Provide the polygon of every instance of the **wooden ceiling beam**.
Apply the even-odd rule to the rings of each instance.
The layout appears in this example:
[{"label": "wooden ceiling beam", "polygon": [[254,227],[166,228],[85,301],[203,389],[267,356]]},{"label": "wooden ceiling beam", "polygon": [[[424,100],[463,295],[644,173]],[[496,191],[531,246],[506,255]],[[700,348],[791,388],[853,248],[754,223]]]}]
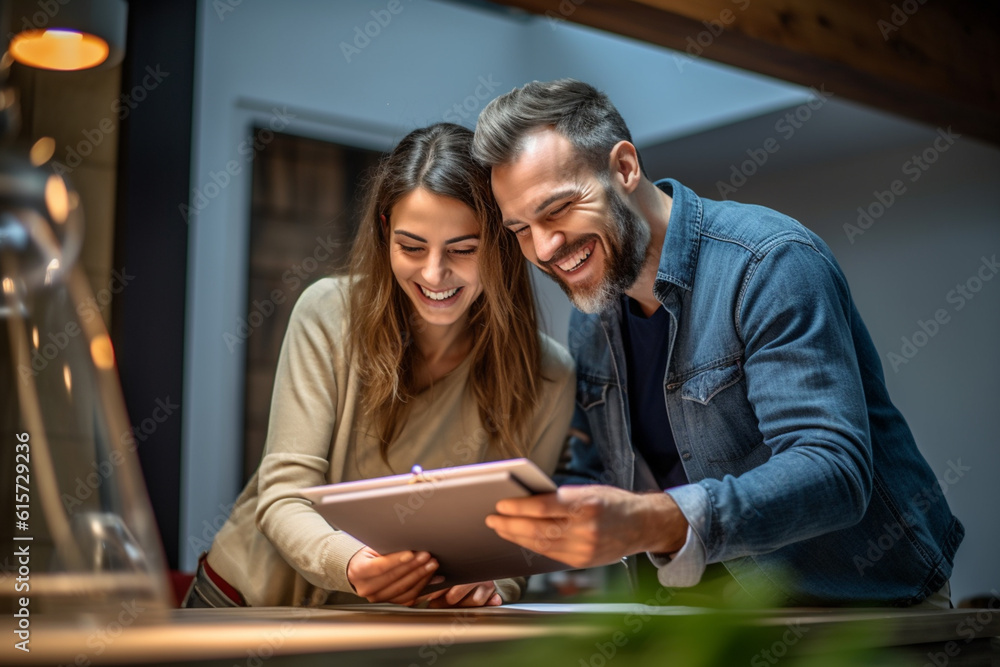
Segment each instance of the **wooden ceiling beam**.
[{"label": "wooden ceiling beam", "polygon": [[571,21],[671,48],[698,58],[706,58],[801,85],[825,89],[847,99],[1000,144],[1000,6],[989,0],[704,0],[496,0],[501,3],[554,19]]}]

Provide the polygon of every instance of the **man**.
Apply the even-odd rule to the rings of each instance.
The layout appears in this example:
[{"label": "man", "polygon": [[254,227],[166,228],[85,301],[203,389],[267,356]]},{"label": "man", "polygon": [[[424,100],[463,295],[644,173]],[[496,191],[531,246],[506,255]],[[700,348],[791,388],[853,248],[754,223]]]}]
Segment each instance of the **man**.
[{"label": "man", "polygon": [[905,420],[889,401],[877,352],[851,298],[844,275],[823,241],[795,220],[764,207],[705,200],[674,180],[648,181],[624,121],[606,96],[581,81],[530,83],[492,101],[479,116],[474,147],[477,157],[492,168],[493,187],[507,230],[517,235],[524,255],[559,284],[577,307],[570,321],[570,344],[578,373],[575,458],[601,458],[603,485],[564,486],[555,494],[501,502],[487,523],[506,539],[579,568],[607,564],[628,554],[648,552],[664,586],[694,586],[708,564],[720,562],[758,603],[794,605],[950,605],[948,581],[964,529],[950,511],[932,471],[918,451]]}]

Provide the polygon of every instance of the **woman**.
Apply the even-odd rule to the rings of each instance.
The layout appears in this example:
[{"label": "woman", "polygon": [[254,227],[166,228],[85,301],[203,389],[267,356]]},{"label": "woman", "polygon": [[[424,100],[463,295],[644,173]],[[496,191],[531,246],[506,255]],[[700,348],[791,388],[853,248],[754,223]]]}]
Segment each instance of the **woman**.
[{"label": "woman", "polygon": [[430,598],[432,606],[481,606],[516,600],[521,581],[509,580],[456,586],[420,599],[419,594],[434,579],[437,562],[427,552],[378,554],[346,534],[335,530],[296,493],[304,487],[408,472],[415,463],[426,469],[525,456],[551,475],[560,456],[572,411],[575,380],[568,352],[538,332],[528,272],[513,235],[502,229],[485,170],[470,157],[471,130],[444,123],[411,132],[381,163],[373,179],[347,276],[324,279],[306,289],[293,310],[277,367],[266,446],[260,465],[201,564],[184,606],[315,605],[367,601],[410,604]]}]

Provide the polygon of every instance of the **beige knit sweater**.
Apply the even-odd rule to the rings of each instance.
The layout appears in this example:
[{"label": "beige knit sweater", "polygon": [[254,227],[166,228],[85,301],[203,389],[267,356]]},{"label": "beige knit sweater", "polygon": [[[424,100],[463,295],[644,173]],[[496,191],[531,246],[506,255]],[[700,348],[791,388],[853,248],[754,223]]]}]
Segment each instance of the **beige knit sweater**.
[{"label": "beige knit sweater", "polygon": [[[250,606],[310,606],[364,601],[353,594],[346,575],[347,562],[363,545],[352,537],[331,527],[296,491],[306,487],[407,472],[415,463],[429,469],[504,458],[490,446],[473,397],[467,389],[470,359],[414,399],[398,439],[389,450],[389,468],[381,459],[377,440],[359,412],[358,371],[344,355],[348,293],[347,278],[326,278],[306,289],[293,309],[276,372],[265,451],[258,469],[240,495],[229,518],[215,538],[208,556],[210,567],[241,592]],[[561,454],[573,408],[576,381],[569,352],[542,334],[542,384],[531,432],[533,448],[528,456],[547,473],[552,474]],[[499,591],[507,602],[520,596],[520,581],[497,582]]]}]

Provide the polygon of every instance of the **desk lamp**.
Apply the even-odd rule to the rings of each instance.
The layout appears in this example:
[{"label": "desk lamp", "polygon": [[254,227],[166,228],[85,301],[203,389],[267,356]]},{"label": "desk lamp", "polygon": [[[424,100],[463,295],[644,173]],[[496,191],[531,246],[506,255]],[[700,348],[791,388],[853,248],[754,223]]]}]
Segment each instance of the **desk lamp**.
[{"label": "desk lamp", "polygon": [[50,166],[56,142],[43,138],[29,146],[18,142],[18,107],[16,91],[6,84],[13,56],[6,52],[0,60],[0,462],[0,612],[21,619],[40,613],[65,613],[115,617],[131,604],[151,620],[170,605],[162,548],[135,452],[136,445],[122,398],[111,341],[96,307],[87,279],[78,263],[84,226],[78,197],[66,180]]}]

